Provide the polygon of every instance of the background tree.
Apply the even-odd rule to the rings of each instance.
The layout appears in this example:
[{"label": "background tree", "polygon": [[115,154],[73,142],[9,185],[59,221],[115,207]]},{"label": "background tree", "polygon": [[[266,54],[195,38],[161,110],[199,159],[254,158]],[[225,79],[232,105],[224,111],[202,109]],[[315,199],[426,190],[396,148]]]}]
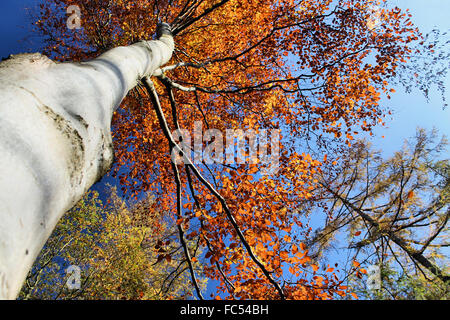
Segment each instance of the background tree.
[{"label": "background tree", "polygon": [[418,129],[415,138],[405,142],[403,148],[387,159],[383,159],[380,151],[373,150],[367,141],[358,141],[343,155],[339,165],[339,171],[331,167],[323,168],[320,188],[316,190],[317,201],[309,210],[323,209],[327,216],[324,225],[316,230],[310,241],[311,254],[317,259],[326,259],[332,249],[350,258],[350,267],[357,270],[355,276],[359,277],[359,283],[363,282],[360,273],[362,266],[377,265],[382,269],[383,291],[377,297],[403,298],[422,297],[428,296],[419,287],[434,288],[440,293],[436,295],[429,291],[429,297],[437,296],[444,297],[449,284],[448,255],[446,251],[449,245],[448,220],[450,216],[450,174],[450,160],[442,157],[447,155],[447,141],[444,137],[438,141],[436,131],[428,133],[422,129]]},{"label": "background tree", "polygon": [[[19,296],[20,299],[177,299],[190,297],[192,292],[188,279],[190,278],[186,261],[176,237],[176,229],[169,226],[162,213],[155,208],[155,201],[150,195],[129,207],[119,196],[113,188],[107,205],[103,205],[95,192],[90,192],[71,210],[61,219],[39,256],[30,272]],[[81,289],[69,289],[66,283],[71,273],[65,272],[70,265],[78,266],[81,270]],[[197,243],[189,243],[189,250],[202,252]],[[199,282],[203,290],[205,287],[206,281],[203,277]],[[200,274],[199,264],[195,263],[195,270]]]},{"label": "background tree", "polygon": [[361,299],[396,300],[448,300],[450,297],[449,285],[437,278],[430,279],[422,274],[416,274],[409,276],[405,274],[395,266],[391,267],[387,262],[380,267],[380,275],[382,286],[378,289],[368,286],[366,279],[362,280],[360,276],[352,275],[349,278],[349,286],[351,286],[351,290],[355,295]]},{"label": "background tree", "polygon": [[[310,262],[307,246],[301,241],[311,232],[304,215],[297,210],[302,203],[310,198],[316,183],[314,176],[319,169],[323,157],[311,157],[309,146],[332,152],[351,142],[356,132],[369,130],[383,119],[388,110],[378,104],[382,93],[389,94],[389,81],[412,52],[410,45],[420,37],[407,15],[396,8],[379,7],[379,23],[376,27],[371,23],[373,2],[360,0],[282,1],[251,0],[193,1],[118,1],[94,0],[86,2],[45,0],[36,16],[36,29],[47,38],[44,53],[58,60],[85,60],[117,45],[127,45],[152,34],[157,21],[164,20],[171,24],[176,44],[172,65],[161,69],[155,80],[142,79],[142,85],[131,92],[115,115],[113,130],[116,158],[115,172],[127,197],[132,198],[149,191],[154,194],[161,209],[170,213],[179,230],[180,239],[197,240],[206,248],[204,271],[206,276],[220,281],[218,289],[227,298],[303,299],[312,298],[330,298],[337,294],[343,295],[345,288],[332,267],[319,274],[317,265]],[[264,166],[246,163],[188,163],[184,167],[171,164],[170,152],[176,144],[171,131],[180,128],[193,129],[197,120],[206,128],[214,128],[223,132],[227,129],[253,129],[257,133],[264,129],[282,129],[281,155],[278,170],[273,175],[259,175]],[[75,31],[66,29],[65,8],[73,4],[80,5],[82,14],[82,29]],[[195,271],[190,267],[191,278],[198,297],[202,298],[195,279]],[[187,261],[195,261],[198,257],[186,254]],[[201,141],[204,148],[211,141]]]}]

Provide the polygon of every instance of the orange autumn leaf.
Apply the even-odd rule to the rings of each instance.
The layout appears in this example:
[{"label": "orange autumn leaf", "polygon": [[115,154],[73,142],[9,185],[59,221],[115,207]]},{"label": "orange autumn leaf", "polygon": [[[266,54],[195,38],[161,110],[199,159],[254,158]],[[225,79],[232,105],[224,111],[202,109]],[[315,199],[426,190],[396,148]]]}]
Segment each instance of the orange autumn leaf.
[{"label": "orange autumn leaf", "polygon": [[307,249],[306,245],[302,242],[298,245],[300,245],[300,249],[303,251],[305,251]]}]

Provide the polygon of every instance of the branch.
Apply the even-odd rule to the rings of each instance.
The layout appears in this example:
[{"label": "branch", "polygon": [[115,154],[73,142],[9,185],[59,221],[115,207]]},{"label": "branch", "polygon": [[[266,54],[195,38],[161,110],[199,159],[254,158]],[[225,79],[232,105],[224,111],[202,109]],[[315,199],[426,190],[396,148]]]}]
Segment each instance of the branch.
[{"label": "branch", "polygon": [[405,240],[397,236],[394,232],[390,231],[383,230],[378,222],[369,215],[365,213],[361,210],[357,208],[351,203],[346,199],[334,191],[329,187],[323,184],[322,184],[325,188],[349,207],[353,211],[357,213],[363,220],[368,222],[368,223],[382,234],[386,235],[389,239],[395,243],[407,253],[413,260],[418,262],[436,276],[443,281],[446,282],[450,280],[450,276],[446,275],[435,265],[424,256],[421,251],[418,251],[408,245]]},{"label": "branch", "polygon": [[[184,250],[185,255],[189,268],[191,276],[197,295],[200,300],[204,300],[196,278],[195,272],[193,266],[192,260],[189,251],[188,246],[184,238],[184,231],[181,222],[177,221],[177,225],[180,241],[182,246]],[[177,220],[181,219],[182,217],[181,192],[181,182],[180,178],[179,171],[175,163],[172,161],[171,163],[175,178],[176,185],[177,199]],[[153,84],[148,78],[145,78],[144,84],[146,88],[150,95],[152,101],[155,108],[160,110],[161,108],[158,96]],[[174,147],[175,144],[172,138],[168,140],[170,149]]]},{"label": "branch", "polygon": [[[225,212],[228,219],[232,225],[246,250],[253,261],[260,269],[269,281],[275,287],[279,294],[281,299],[285,300],[285,296],[280,286],[272,277],[269,271],[265,267],[261,261],[256,257],[231,212],[226,201],[214,187],[204,178],[190,159],[179,146],[175,141],[171,133],[160,105],[156,100],[154,105],[160,124],[165,136],[169,140],[171,145],[181,154],[189,167],[202,184],[216,197],[221,204],[222,208]],[[154,87],[152,82],[147,76],[143,80],[144,85],[149,93],[153,101]]]},{"label": "branch", "polygon": [[179,24],[181,25],[176,25],[172,31],[172,32],[174,36],[176,35],[191,25],[204,17],[216,9],[224,5],[231,0],[223,0],[207,9],[202,13],[196,17],[191,19],[184,23]]}]

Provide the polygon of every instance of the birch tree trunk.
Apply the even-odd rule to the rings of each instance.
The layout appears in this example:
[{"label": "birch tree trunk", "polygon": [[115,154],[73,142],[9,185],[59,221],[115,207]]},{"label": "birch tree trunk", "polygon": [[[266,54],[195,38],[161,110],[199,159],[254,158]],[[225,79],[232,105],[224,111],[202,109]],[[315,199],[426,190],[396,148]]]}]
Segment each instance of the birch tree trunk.
[{"label": "birch tree trunk", "polygon": [[158,28],[158,40],[145,41],[126,47],[117,47],[88,62],[78,63],[56,63],[41,54],[23,54],[11,57],[0,64],[0,299],[15,299],[32,264],[61,216],[75,204],[89,188],[109,170],[113,161],[113,149],[110,128],[113,113],[127,93],[142,77],[151,75],[171,58],[174,44],[168,25],[162,23]]}]

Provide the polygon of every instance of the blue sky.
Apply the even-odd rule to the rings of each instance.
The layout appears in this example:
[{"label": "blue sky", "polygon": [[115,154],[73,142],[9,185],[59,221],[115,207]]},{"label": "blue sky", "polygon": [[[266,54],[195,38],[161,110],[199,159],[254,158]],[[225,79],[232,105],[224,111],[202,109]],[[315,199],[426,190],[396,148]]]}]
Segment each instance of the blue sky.
[{"label": "blue sky", "polygon": [[[24,8],[27,7],[34,7],[38,1],[34,0],[2,0],[0,3],[0,39],[1,43],[0,52],[0,57],[6,57],[10,54],[13,54],[32,51],[37,49],[39,45],[39,40],[31,33],[30,26],[30,22],[27,18],[27,14]],[[30,40],[34,40],[34,46],[30,45]]]},{"label": "blue sky", "polygon": [[[393,94],[391,100],[384,99],[382,102],[393,109],[393,119],[387,122],[385,127],[380,127],[375,130],[377,136],[373,144],[388,154],[396,150],[402,145],[403,139],[414,135],[416,127],[419,126],[429,129],[435,127],[439,129],[440,133],[445,134],[450,138],[450,107],[442,111],[442,101],[439,94],[436,90],[432,91],[430,102],[428,103],[423,95],[419,91],[414,91],[410,94],[405,94],[403,88],[399,87],[395,95]],[[391,0],[392,3],[403,9],[409,8],[413,16],[412,20],[420,29],[424,34],[430,31],[435,27],[443,31],[450,30],[450,21],[449,17],[450,7],[450,1],[446,0]],[[450,77],[446,78],[446,87],[450,90]],[[446,96],[448,101],[450,98],[450,93],[447,92]],[[383,134],[386,138],[382,139]]]}]

